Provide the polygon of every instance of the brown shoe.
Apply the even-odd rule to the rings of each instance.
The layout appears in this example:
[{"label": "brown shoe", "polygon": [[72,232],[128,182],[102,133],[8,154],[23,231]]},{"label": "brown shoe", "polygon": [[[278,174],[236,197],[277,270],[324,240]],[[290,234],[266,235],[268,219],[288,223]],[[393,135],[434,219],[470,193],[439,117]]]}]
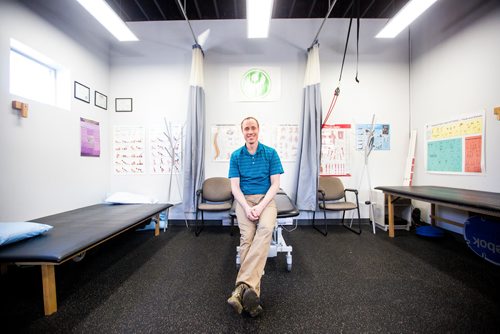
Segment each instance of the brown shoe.
[{"label": "brown shoe", "polygon": [[242,302],[243,300],[243,307],[245,311],[249,313],[251,317],[255,317],[262,313],[263,309],[260,304],[260,300],[256,293],[254,289],[250,288],[249,288],[244,291]]},{"label": "brown shoe", "polygon": [[236,287],[227,301],[229,305],[231,305],[236,312],[236,313],[241,314],[243,309],[242,300],[244,293],[249,287],[245,283],[241,283]]}]

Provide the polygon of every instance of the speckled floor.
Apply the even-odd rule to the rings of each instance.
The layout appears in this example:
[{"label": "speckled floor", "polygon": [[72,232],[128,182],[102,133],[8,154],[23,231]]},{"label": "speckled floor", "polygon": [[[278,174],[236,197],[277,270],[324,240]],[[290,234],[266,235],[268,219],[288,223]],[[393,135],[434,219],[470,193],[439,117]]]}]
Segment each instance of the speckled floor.
[{"label": "speckled floor", "polygon": [[285,240],[294,247],[292,272],[287,272],[284,254],[269,259],[262,282],[262,303],[265,311],[258,319],[236,315],[225,302],[233,287],[236,271],[234,261],[238,236],[230,237],[227,227],[207,227],[198,238],[183,226],[173,226],[156,238],[149,232],[132,232],[115,239],[90,252],[83,261],[66,263],[56,268],[58,312],[49,317],[44,317],[39,267],[9,267],[8,273],[0,277],[0,302],[1,332],[68,333],[371,333],[498,333],[500,326],[500,268],[481,259],[471,252],[459,236],[448,234],[441,241],[418,238],[411,232],[397,231],[397,237],[391,241],[382,230],[373,236],[366,225],[362,234],[358,236],[339,226],[331,226],[326,238],[308,226],[302,226],[290,233],[284,232]]}]

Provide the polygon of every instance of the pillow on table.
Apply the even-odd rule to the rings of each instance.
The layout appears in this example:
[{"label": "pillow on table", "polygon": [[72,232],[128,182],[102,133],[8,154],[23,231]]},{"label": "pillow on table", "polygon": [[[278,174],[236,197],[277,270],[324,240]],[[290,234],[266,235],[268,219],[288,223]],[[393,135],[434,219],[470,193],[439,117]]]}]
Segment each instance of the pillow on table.
[{"label": "pillow on table", "polygon": [[39,235],[53,228],[53,226],[39,223],[31,222],[0,222],[0,245],[4,245]]},{"label": "pillow on table", "polygon": [[131,193],[127,192],[116,192],[111,195],[105,199],[105,203],[116,204],[153,204],[158,203],[158,200],[144,195]]}]

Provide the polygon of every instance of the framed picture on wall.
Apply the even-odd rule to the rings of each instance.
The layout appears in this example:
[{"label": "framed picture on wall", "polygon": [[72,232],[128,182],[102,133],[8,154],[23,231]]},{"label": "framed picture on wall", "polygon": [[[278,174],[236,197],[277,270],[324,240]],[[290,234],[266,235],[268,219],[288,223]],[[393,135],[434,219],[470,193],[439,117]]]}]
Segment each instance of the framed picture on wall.
[{"label": "framed picture on wall", "polygon": [[116,112],[132,112],[133,108],[133,103],[132,98],[116,98],[115,101],[115,108]]},{"label": "framed picture on wall", "polygon": [[107,96],[97,91],[95,91],[95,100],[94,98],[95,106],[96,106],[105,110],[107,110]]},{"label": "framed picture on wall", "polygon": [[90,103],[90,88],[76,81],[74,81],[74,96],[75,98],[87,103]]}]

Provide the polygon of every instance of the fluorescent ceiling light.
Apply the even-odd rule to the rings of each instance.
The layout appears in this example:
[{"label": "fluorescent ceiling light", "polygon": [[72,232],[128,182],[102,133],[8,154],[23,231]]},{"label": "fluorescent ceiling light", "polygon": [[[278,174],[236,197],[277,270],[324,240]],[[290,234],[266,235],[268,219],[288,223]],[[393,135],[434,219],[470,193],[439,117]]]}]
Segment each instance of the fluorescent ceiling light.
[{"label": "fluorescent ceiling light", "polygon": [[428,8],[438,0],[410,0],[386,25],[375,37],[378,38],[393,38],[409,25]]},{"label": "fluorescent ceiling light", "polygon": [[248,38],[267,38],[268,36],[269,26],[272,13],[273,5],[274,0],[246,0],[247,22],[247,34]]},{"label": "fluorescent ceiling light", "polygon": [[112,34],[120,41],[138,41],[138,39],[132,31],[128,27],[124,22],[112,9],[104,0],[76,0],[95,18]]}]

